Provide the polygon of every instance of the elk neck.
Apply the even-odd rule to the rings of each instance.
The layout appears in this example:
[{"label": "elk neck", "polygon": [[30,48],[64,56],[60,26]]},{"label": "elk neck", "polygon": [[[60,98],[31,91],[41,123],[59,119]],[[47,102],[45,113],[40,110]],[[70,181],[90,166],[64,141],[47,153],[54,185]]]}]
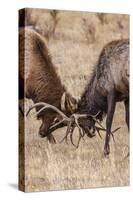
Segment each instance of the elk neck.
[{"label": "elk neck", "polygon": [[102,121],[104,116],[106,115],[107,111],[107,98],[103,96],[98,92],[97,87],[97,83],[98,81],[96,75],[96,69],[93,73],[93,74],[89,83],[85,89],[81,97],[81,99],[78,104],[78,113],[82,114],[86,114],[95,115],[100,111],[99,115],[96,117],[101,121]]}]

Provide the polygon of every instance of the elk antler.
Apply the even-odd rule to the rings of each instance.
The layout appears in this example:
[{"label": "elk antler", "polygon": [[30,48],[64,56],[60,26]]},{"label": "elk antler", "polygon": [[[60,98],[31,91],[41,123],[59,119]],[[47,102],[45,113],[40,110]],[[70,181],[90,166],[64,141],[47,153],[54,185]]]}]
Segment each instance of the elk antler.
[{"label": "elk antler", "polygon": [[[57,127],[63,123],[66,123],[67,127],[66,133],[61,142],[65,140],[67,144],[68,138],[69,133],[70,135],[70,140],[73,145],[77,148],[78,148],[81,138],[83,139],[85,133],[84,129],[80,126],[79,121],[78,123],[79,118],[86,118],[91,116],[95,121],[96,122],[97,122],[100,127],[96,126],[95,125],[95,130],[96,130],[100,138],[102,138],[100,134],[100,131],[106,131],[106,130],[102,125],[96,118],[96,116],[100,113],[99,111],[96,115],[80,114],[72,114],[71,117],[67,117],[63,112],[56,107],[47,103],[42,102],[38,103],[37,103],[30,107],[26,115],[27,117],[29,113],[33,108],[40,106],[42,106],[42,108],[36,113],[36,117],[37,116],[43,111],[47,109],[50,109],[58,113],[62,118],[62,120],[57,122],[50,127],[50,129],[56,128]],[[74,144],[73,139],[73,134],[75,127],[77,127],[79,132],[79,136],[77,145]],[[111,134],[114,141],[114,137],[113,133],[117,131],[120,127],[111,132]],[[90,132],[89,133],[92,137],[95,135]]]},{"label": "elk antler", "polygon": [[96,126],[95,127],[95,128],[100,138],[102,139],[102,137],[100,133],[100,131],[105,131],[107,130]]},{"label": "elk antler", "polygon": [[[108,131],[104,128],[102,128],[95,126],[95,128],[100,138],[102,139],[102,137],[100,133],[100,131]],[[111,135],[113,139],[114,143],[115,143],[114,133],[120,129],[122,127],[119,127],[117,128],[111,132]]]},{"label": "elk antler", "polygon": [[96,119],[96,118],[101,111],[97,111],[99,112],[94,115],[89,114],[86,116],[90,117],[89,116],[95,119]]},{"label": "elk antler", "polygon": [[30,107],[27,113],[26,114],[27,117],[29,113],[33,108],[40,106],[44,106],[36,113],[37,116],[43,111],[46,109],[51,109],[58,113],[58,114],[62,116],[64,122],[65,121],[70,121],[70,119],[62,112],[56,107],[47,103],[41,102],[39,103],[37,103]]},{"label": "elk antler", "polygon": [[[61,111],[56,107],[47,103],[41,102],[39,103],[37,103],[30,107],[26,115],[27,117],[29,113],[33,108],[40,106],[42,106],[42,108],[36,113],[36,117],[37,116],[43,111],[47,109],[50,109],[58,113],[62,118],[62,120],[54,124],[49,128],[51,129],[56,128],[58,126],[63,123],[66,123],[67,127],[66,133],[64,138],[61,141],[61,142],[65,140],[66,140],[66,144],[67,142],[69,133],[70,135],[70,140],[72,144],[76,147],[78,147],[81,139],[82,138],[84,137],[85,133],[82,128],[79,124],[78,119],[81,118],[85,118],[88,116],[85,114],[75,114],[71,115],[70,119],[69,117],[68,117]],[[73,139],[73,134],[75,127],[77,127],[79,131],[79,137],[77,145],[74,144]]]},{"label": "elk antler", "polygon": [[[77,148],[78,148],[81,138],[83,138],[85,134],[81,127],[80,126],[78,122],[78,118],[81,117],[86,117],[86,115],[82,115],[74,114],[70,117],[70,122],[68,124],[66,134],[64,137],[60,142],[64,141],[65,139],[67,144],[67,139],[70,132],[70,139],[72,144]],[[73,133],[76,126],[77,126],[77,127],[79,131],[79,137],[77,145],[74,144],[73,139]]]},{"label": "elk antler", "polygon": [[71,136],[71,138],[70,136],[71,140],[71,143],[74,145],[72,137],[71,133],[72,135],[73,132],[75,127],[73,126],[72,125],[74,121],[72,120],[70,120],[69,124],[68,122],[66,133],[62,140],[59,142],[63,142],[65,140],[67,144],[69,132]]},{"label": "elk antler", "polygon": [[[70,118],[70,123],[69,121],[67,129],[66,134],[62,140],[61,141],[61,142],[65,140],[66,140],[67,143],[67,139],[70,132],[70,139],[72,144],[77,148],[78,148],[81,138],[83,139],[84,135],[85,135],[85,131],[84,130],[80,125],[78,121],[79,118],[85,118],[89,115],[85,114],[73,114]],[[74,144],[73,139],[73,132],[75,128],[76,127],[77,127],[79,132],[79,136],[77,145]],[[92,138],[94,135],[94,133],[93,135],[90,131],[89,133]],[[56,124],[55,125],[56,127]]]}]

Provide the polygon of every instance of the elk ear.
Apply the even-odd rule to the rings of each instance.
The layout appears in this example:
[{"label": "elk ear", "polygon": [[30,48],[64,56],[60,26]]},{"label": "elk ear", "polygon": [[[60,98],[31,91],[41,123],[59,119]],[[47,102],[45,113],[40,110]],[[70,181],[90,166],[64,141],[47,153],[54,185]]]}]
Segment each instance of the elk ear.
[{"label": "elk ear", "polygon": [[72,95],[66,92],[64,92],[61,99],[61,110],[71,114],[75,112],[77,109],[78,105],[78,101],[73,97],[72,96]]}]

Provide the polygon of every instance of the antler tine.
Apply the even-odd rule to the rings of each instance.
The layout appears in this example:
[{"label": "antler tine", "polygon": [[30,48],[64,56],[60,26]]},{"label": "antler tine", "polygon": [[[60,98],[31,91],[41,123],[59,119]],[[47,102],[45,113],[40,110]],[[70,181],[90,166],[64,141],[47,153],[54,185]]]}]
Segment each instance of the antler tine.
[{"label": "antler tine", "polygon": [[79,137],[78,142],[76,148],[78,148],[80,143],[80,141],[82,137],[80,134]]},{"label": "antler tine", "polygon": [[79,132],[81,136],[82,138],[83,136],[83,134],[82,129],[79,124],[78,121],[79,116],[77,115],[73,115],[75,122],[75,123],[79,130]]},{"label": "antler tine", "polygon": [[[106,131],[106,129],[104,127],[102,128],[95,126],[97,132],[100,138],[102,139],[100,132],[100,129],[102,131]],[[122,127],[119,127],[117,128],[111,132],[111,135],[112,137],[115,144],[115,140],[114,135],[113,133],[114,133],[120,129]],[[102,126],[101,123],[100,125]]]},{"label": "antler tine", "polygon": [[122,127],[120,127],[116,128],[116,129],[111,132],[114,133]]},{"label": "antler tine", "polygon": [[104,130],[106,130],[103,126],[99,121],[95,119],[95,122]]},{"label": "antler tine", "polygon": [[98,112],[98,113],[94,115],[89,114],[86,116],[90,117],[89,116],[93,118],[96,118],[101,111]]},{"label": "antler tine", "polygon": [[97,132],[100,138],[102,139],[102,137],[100,133],[100,130],[104,130],[105,132],[105,130],[96,126],[95,127]]},{"label": "antler tine", "polygon": [[[83,134],[82,136],[81,133],[80,133],[77,145],[76,148],[78,148],[80,143],[81,137],[84,141],[84,138],[83,138],[85,134],[84,130],[82,130]],[[80,130],[78,131],[80,132]]]},{"label": "antler tine", "polygon": [[80,115],[78,114],[73,114],[72,116],[74,119],[75,124],[78,128],[79,132],[79,137],[77,145],[74,144],[73,141],[72,137],[73,133],[73,130],[70,135],[71,141],[74,146],[76,146],[76,148],[80,147],[79,146],[79,145],[81,138],[83,138],[85,134],[79,124],[78,119],[84,117],[88,116],[85,114],[86,115],[82,114]]},{"label": "antler tine", "polygon": [[51,129],[59,125],[65,121],[65,119],[62,120],[52,125],[50,128]]},{"label": "antler tine", "polygon": [[71,142],[73,145],[74,146],[77,148],[79,147],[80,142],[81,138],[84,138],[82,137],[86,134],[85,133],[81,134],[81,131],[78,127],[79,132],[79,136],[78,140],[77,145],[74,144],[73,139],[73,132],[75,128],[75,126],[71,128],[73,129],[70,131],[70,138]]},{"label": "antler tine", "polygon": [[70,131],[70,140],[73,146],[75,146],[76,148],[78,147],[74,144],[73,140],[73,136],[72,138],[73,135],[73,132],[75,128],[75,127],[74,125]]},{"label": "antler tine", "polygon": [[72,119],[71,121],[69,121],[66,132],[66,134],[60,142],[60,143],[64,141],[65,139],[67,144],[67,139],[70,132],[71,127],[72,123]]},{"label": "antler tine", "polygon": [[111,131],[111,135],[113,139],[113,140],[115,144],[115,140],[114,135]]},{"label": "antler tine", "polygon": [[67,120],[68,122],[70,120],[65,114],[56,107],[47,103],[42,102],[34,104],[32,107],[30,107],[26,115],[27,117],[29,113],[33,108],[40,106],[44,106],[35,114],[38,115],[44,110],[47,109],[52,109],[53,110],[63,117],[63,119]]},{"label": "antler tine", "polygon": [[119,127],[117,128],[111,132],[111,135],[113,139],[113,140],[115,144],[115,140],[114,135],[113,133],[114,133],[122,127]]}]

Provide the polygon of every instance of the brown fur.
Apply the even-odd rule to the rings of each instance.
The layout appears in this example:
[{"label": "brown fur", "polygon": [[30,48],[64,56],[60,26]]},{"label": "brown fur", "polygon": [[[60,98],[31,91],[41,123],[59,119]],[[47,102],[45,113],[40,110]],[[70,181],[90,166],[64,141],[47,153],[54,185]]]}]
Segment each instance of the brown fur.
[{"label": "brown fur", "polygon": [[[20,28],[19,35],[19,91],[19,95],[20,99],[24,97],[28,98],[33,100],[34,103],[41,102],[43,102],[51,104],[61,109],[61,100],[63,93],[67,91],[66,90],[62,84],[60,79],[56,72],[50,56],[48,50],[45,39],[39,34],[35,31],[28,28]],[[48,130],[50,126],[53,122],[56,117],[58,115],[50,110],[47,110],[42,112],[41,113],[38,118],[42,120],[42,124],[39,132],[42,137],[47,136],[50,140],[54,142],[54,137],[50,134],[48,134]],[[68,93],[66,93],[66,95],[65,104],[71,100],[74,104],[76,102],[74,98]],[[72,111],[69,106],[66,105],[65,109],[66,107],[65,113],[68,115],[72,114]],[[40,106],[35,109],[40,110]]]}]

